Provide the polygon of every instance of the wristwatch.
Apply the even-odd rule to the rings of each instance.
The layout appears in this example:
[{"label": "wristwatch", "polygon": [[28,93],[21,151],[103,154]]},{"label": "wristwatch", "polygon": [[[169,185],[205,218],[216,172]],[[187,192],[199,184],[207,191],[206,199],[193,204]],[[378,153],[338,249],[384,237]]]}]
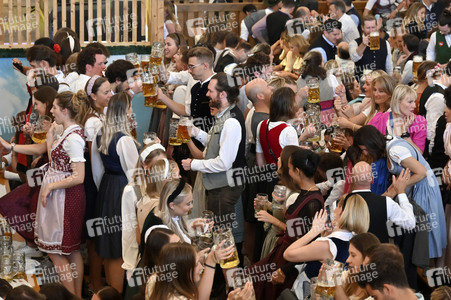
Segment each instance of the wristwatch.
[{"label": "wristwatch", "polygon": [[9,145],[11,146],[10,149],[12,151],[14,151],[14,147],[16,146],[16,142],[15,144],[14,142]]},{"label": "wristwatch", "polygon": [[408,132],[404,132],[406,133],[402,133],[401,138],[410,138],[410,133]]}]

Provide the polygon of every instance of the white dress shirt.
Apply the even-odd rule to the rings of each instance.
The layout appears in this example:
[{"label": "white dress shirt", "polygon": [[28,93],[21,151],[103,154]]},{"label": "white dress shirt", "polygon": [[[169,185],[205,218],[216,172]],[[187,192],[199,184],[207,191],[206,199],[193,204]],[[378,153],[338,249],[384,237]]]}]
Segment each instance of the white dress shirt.
[{"label": "white dress shirt", "polygon": [[[428,99],[425,104],[426,113],[427,129],[427,138],[430,142],[428,151],[431,153],[434,146],[435,132],[437,120],[443,115],[445,107],[445,102],[444,95],[440,93],[433,93]],[[434,83],[440,86],[444,89],[448,88],[441,84],[434,81]]]},{"label": "white dress shirt", "polygon": [[[393,71],[393,65],[392,58],[391,49],[390,45],[388,41],[385,41],[387,46],[387,56],[385,65],[386,71],[389,75],[392,75]],[[358,43],[354,40],[349,43],[349,50],[350,56],[352,61],[357,62],[363,57],[363,55],[361,56],[357,53],[357,49],[359,45],[356,44]]]},{"label": "white dress shirt", "polygon": [[[285,146],[289,145],[293,145],[297,146],[299,145],[297,133],[295,128],[292,126],[288,124],[288,126],[282,130],[279,136],[279,144],[283,150]],[[260,137],[260,129],[263,121],[258,124],[256,132],[258,136],[254,137],[256,141],[256,153],[263,153],[263,151],[260,140],[259,135]],[[271,130],[279,125],[288,123],[281,121],[278,122],[270,122],[269,126],[269,130]]]},{"label": "white dress shirt", "polygon": [[[434,32],[431,36],[429,42],[426,53],[426,60],[435,61],[436,57],[436,49],[435,51],[436,45],[436,32]],[[445,37],[448,47],[451,47],[451,34],[447,34]]]},{"label": "white dress shirt", "polygon": [[[389,197],[385,197],[386,199],[387,215],[387,220],[391,221],[395,224],[405,229],[410,230],[414,228],[416,224],[415,215],[414,217],[413,208],[408,199],[406,193],[398,194],[398,198],[399,204]],[[353,190],[352,193],[367,192],[371,192],[371,190]]]},{"label": "white dress shirt", "polygon": [[[223,128],[220,134],[220,147],[219,154],[217,157],[210,159],[193,159],[191,163],[191,169],[194,171],[199,171],[203,173],[214,173],[225,172],[231,168],[236,158],[241,140],[243,138],[241,132],[241,126],[238,120],[231,117],[224,122]],[[204,131],[200,130],[196,137],[202,144],[207,146],[204,151],[205,155],[208,148],[208,143],[211,137],[209,134]],[[224,114],[226,110],[224,110],[216,116],[216,120]]]},{"label": "white dress shirt", "polygon": [[342,23],[342,29],[343,41],[348,43],[360,37],[360,35],[356,25],[350,16],[346,14],[342,14],[344,15],[338,20]]}]

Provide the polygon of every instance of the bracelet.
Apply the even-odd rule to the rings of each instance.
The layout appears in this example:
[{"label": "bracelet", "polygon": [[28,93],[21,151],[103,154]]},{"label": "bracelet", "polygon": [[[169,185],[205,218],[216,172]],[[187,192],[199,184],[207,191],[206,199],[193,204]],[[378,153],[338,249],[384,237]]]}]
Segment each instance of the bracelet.
[{"label": "bracelet", "polygon": [[208,263],[204,263],[204,266],[212,269],[215,270],[216,268],[212,266],[207,264]]},{"label": "bracelet", "polygon": [[16,145],[14,142],[10,144],[11,148],[10,146],[10,151],[14,151],[14,148]]}]

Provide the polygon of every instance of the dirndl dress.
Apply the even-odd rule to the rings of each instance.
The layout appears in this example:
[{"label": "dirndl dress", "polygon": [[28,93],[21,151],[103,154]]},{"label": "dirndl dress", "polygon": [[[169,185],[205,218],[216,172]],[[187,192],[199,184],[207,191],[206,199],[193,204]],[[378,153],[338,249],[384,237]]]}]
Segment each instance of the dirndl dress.
[{"label": "dirndl dress", "polygon": [[[53,190],[48,195],[45,208],[39,200],[38,202],[36,216],[35,242],[40,250],[44,252],[55,254],[69,255],[73,252],[79,249],[81,242],[83,233],[85,208],[86,204],[85,197],[85,192],[83,184],[79,184],[70,188]],[[71,160],[68,154],[63,148],[63,144],[69,135],[74,134],[78,134],[84,139],[83,131],[79,125],[74,125],[67,128],[60,139],[54,144],[51,150],[51,161],[42,183],[41,193],[48,184],[60,181],[72,175]]]}]

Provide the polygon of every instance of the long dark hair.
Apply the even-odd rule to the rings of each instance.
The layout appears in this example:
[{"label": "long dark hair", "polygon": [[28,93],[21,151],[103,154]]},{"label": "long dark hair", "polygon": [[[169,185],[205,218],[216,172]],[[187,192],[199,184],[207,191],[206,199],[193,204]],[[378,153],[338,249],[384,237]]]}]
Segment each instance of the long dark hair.
[{"label": "long dark hair", "polygon": [[170,240],[170,236],[176,234],[172,230],[164,228],[156,228],[150,233],[146,241],[145,240],[145,245],[144,252],[142,260],[142,266],[151,269],[156,265],[161,250],[164,245],[168,244]]},{"label": "long dark hair", "polygon": [[47,300],[75,300],[79,299],[74,295],[69,292],[61,283],[51,283],[43,285],[40,289],[39,293],[45,295]]},{"label": "long dark hair", "polygon": [[171,273],[176,273],[177,277],[171,279],[173,280],[157,280],[154,286],[154,288],[149,298],[151,300],[157,300],[166,299],[176,294],[183,296],[189,299],[198,299],[198,292],[196,284],[194,281],[194,274],[197,261],[197,255],[194,247],[186,243],[178,244],[171,243],[167,244],[161,249],[158,261],[158,266],[157,278],[165,278],[161,276],[167,276],[169,267]]},{"label": "long dark hair", "polygon": [[309,178],[313,178],[319,164],[320,159],[319,155],[309,150],[300,148],[296,151],[292,153],[290,159],[294,169],[298,169],[303,172],[304,175]]},{"label": "long dark hair", "polygon": [[279,183],[285,186],[292,191],[294,191],[298,190],[298,188],[289,174],[289,169],[288,165],[289,159],[294,152],[300,149],[298,146],[290,145],[286,145],[283,149],[280,156],[281,162],[281,166],[279,170],[277,172],[280,179]]},{"label": "long dark hair", "polygon": [[362,151],[359,146],[365,146],[372,159],[373,162],[383,157],[386,157],[386,139],[374,126],[366,125],[362,127],[355,133],[353,145],[348,149],[348,156],[353,164],[357,163],[361,159]]},{"label": "long dark hair", "polygon": [[322,60],[322,56],[319,52],[315,51],[310,51],[303,57],[304,61],[300,71],[301,78],[304,79],[309,75],[313,77],[318,77],[322,80],[326,79],[327,75],[327,73],[325,69],[321,66]]}]

